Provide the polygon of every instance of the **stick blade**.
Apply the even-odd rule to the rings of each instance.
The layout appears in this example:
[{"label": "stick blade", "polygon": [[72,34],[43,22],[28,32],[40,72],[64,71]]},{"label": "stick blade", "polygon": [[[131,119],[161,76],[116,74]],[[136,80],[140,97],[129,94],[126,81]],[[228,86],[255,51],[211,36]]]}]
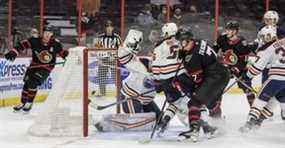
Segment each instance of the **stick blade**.
[{"label": "stick blade", "polygon": [[144,139],[140,139],[138,142],[138,143],[143,144],[148,144],[152,141],[151,140],[150,138],[146,138]]}]

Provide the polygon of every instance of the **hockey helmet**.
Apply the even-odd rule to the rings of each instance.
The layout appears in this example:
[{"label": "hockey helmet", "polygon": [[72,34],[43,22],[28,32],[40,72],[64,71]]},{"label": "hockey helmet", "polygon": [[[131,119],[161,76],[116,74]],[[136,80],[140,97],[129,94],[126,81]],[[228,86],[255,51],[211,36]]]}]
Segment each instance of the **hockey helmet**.
[{"label": "hockey helmet", "polygon": [[177,34],[178,30],[178,28],[176,24],[174,23],[167,23],[163,25],[162,30],[162,36],[166,38],[168,37],[175,36]]},{"label": "hockey helmet", "polygon": [[264,27],[258,32],[258,39],[264,43],[267,43],[273,41],[277,39],[277,28],[273,26],[269,25],[268,25]]},{"label": "hockey helmet", "polygon": [[192,31],[191,27],[187,26],[185,26],[181,27],[178,31],[177,35],[177,39],[180,40],[180,41],[193,39],[194,36]]},{"label": "hockey helmet", "polygon": [[46,32],[50,32],[54,34],[55,34],[56,30],[54,26],[50,25],[47,25],[45,26],[43,31]]},{"label": "hockey helmet", "polygon": [[225,29],[232,30],[239,30],[239,23],[236,21],[230,21],[226,23]]},{"label": "hockey helmet", "polygon": [[279,20],[279,16],[277,12],[272,10],[270,10],[265,13],[263,18],[264,18],[265,23],[267,22],[265,21],[272,20],[273,20],[274,25],[276,25],[277,24]]}]

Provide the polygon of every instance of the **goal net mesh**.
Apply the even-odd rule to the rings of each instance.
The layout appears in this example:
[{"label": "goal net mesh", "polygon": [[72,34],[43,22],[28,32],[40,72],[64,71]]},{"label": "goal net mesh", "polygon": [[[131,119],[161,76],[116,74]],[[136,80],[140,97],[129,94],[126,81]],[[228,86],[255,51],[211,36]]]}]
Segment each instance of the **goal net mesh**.
[{"label": "goal net mesh", "polygon": [[92,106],[93,103],[102,105],[116,100],[119,87],[119,79],[118,75],[119,71],[116,67],[117,63],[116,56],[116,50],[91,49],[87,49],[84,47],[77,47],[69,49],[69,54],[63,67],[57,66],[54,71],[56,71],[56,79],[53,83],[53,86],[46,100],[40,108],[40,110],[36,117],[34,122],[28,130],[28,133],[33,136],[87,136],[93,127],[94,123],[100,120],[102,114],[107,113],[115,113],[116,108],[106,109],[104,112],[95,110]]}]

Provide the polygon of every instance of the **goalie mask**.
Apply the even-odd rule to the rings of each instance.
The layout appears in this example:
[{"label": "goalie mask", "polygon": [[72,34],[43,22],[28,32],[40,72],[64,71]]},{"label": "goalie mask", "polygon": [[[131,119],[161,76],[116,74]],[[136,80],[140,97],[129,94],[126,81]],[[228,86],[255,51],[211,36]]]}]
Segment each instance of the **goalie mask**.
[{"label": "goalie mask", "polygon": [[143,33],[140,31],[134,29],[130,29],[126,38],[124,42],[124,45],[129,48],[131,48],[133,53],[136,54],[139,50],[140,48],[139,43],[142,42],[143,38]]},{"label": "goalie mask", "polygon": [[277,39],[277,28],[273,26],[266,26],[262,28],[258,33],[258,39],[264,43],[267,43],[273,41]]},{"label": "goalie mask", "polygon": [[177,34],[178,30],[177,25],[174,23],[167,23],[163,25],[162,30],[162,37],[167,38],[173,36],[175,36]]},{"label": "goalie mask", "polygon": [[279,20],[279,16],[277,12],[275,11],[269,10],[271,11],[268,11],[265,13],[263,18],[266,25],[276,25],[277,24]]}]

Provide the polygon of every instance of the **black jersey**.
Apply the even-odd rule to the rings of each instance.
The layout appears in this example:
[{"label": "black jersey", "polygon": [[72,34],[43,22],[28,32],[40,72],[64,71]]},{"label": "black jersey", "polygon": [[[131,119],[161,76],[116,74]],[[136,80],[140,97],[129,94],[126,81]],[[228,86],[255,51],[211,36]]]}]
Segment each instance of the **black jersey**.
[{"label": "black jersey", "polygon": [[31,49],[32,51],[32,57],[31,66],[42,65],[46,65],[41,68],[44,68],[50,71],[54,68],[54,64],[56,63],[56,56],[58,55],[62,56],[64,50],[63,49],[62,45],[58,40],[53,38],[46,44],[45,45],[42,41],[42,38],[35,38],[31,37],[33,38],[29,38],[18,43],[14,48],[18,51],[22,51],[26,49]]},{"label": "black jersey", "polygon": [[[228,77],[228,72],[226,68],[221,64],[217,61],[217,57],[216,53],[212,48],[206,41],[202,40],[194,40],[194,46],[191,52],[186,53],[182,53],[183,55],[184,56],[179,55],[184,58],[183,61],[184,67],[187,71],[187,75],[191,78],[191,81],[185,81],[181,82],[181,83],[185,82],[186,84],[190,89],[189,85],[194,85],[190,88],[194,90],[202,86],[204,87],[200,89],[206,89],[203,85],[214,82],[211,80],[214,80],[216,85],[217,86],[218,86],[222,83],[227,82]],[[213,89],[214,92],[217,89]],[[203,94],[205,91],[203,90]],[[208,92],[206,91],[206,93],[210,93]],[[209,86],[212,87],[212,85]],[[222,79],[227,79],[225,80]]]},{"label": "black jersey", "polygon": [[208,66],[213,64],[217,62],[217,59],[215,51],[212,48],[206,41],[202,40],[194,40],[194,46],[190,53],[181,53],[180,56],[184,58],[184,63],[183,63],[185,68],[189,74],[194,74],[201,73],[206,74],[208,73],[207,68]]},{"label": "black jersey", "polygon": [[229,50],[232,50],[234,54],[236,54],[238,58],[237,64],[232,66],[239,68],[238,69],[241,71],[245,69],[248,61],[248,57],[251,52],[255,50],[249,45],[248,45],[246,40],[241,36],[240,36],[235,40],[232,41],[228,39],[229,38],[225,35],[220,35],[222,36],[219,36],[213,47],[216,52],[222,51],[223,53]]}]

